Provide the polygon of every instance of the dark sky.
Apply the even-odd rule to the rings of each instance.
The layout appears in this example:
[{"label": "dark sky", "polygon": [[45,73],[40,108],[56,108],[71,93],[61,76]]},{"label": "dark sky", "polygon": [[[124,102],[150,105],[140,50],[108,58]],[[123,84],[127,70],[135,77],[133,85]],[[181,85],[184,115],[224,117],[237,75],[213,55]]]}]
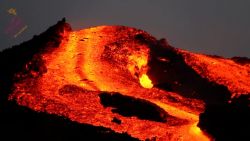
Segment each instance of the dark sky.
[{"label": "dark sky", "polygon": [[[122,25],[134,27],[145,30],[159,39],[166,38],[170,44],[176,47],[196,52],[211,54],[215,54],[227,57],[238,56],[243,56],[250,57],[250,0],[39,0],[0,0],[0,34],[1,42],[0,50],[22,42],[31,39],[33,35],[38,34],[44,31],[50,26],[54,24],[64,16],[75,30],[92,26],[105,25]],[[27,26],[27,28],[15,38],[8,32],[6,34],[6,29],[10,26],[16,26],[10,23],[14,18],[18,17],[19,21],[23,22],[22,26]],[[11,8],[16,8],[17,16],[11,15],[6,11]],[[18,27],[16,33],[22,28]]]}]

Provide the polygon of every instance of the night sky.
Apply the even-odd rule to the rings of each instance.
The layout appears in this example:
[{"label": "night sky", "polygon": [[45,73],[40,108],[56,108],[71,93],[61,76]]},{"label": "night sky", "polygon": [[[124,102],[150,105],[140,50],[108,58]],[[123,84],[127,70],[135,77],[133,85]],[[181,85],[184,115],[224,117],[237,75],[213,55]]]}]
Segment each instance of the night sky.
[{"label": "night sky", "polygon": [[[35,35],[39,34],[58,21],[65,17],[75,30],[92,26],[105,25],[122,25],[134,27],[145,30],[159,39],[166,38],[171,45],[180,48],[195,52],[210,54],[215,54],[226,57],[239,56],[243,56],[250,57],[250,1],[246,0],[39,0],[0,0],[0,33],[1,43],[0,50],[4,49],[23,42],[30,39]],[[15,10],[16,14],[10,11],[7,11],[12,8]],[[13,19],[19,22],[18,24],[13,24]]]}]

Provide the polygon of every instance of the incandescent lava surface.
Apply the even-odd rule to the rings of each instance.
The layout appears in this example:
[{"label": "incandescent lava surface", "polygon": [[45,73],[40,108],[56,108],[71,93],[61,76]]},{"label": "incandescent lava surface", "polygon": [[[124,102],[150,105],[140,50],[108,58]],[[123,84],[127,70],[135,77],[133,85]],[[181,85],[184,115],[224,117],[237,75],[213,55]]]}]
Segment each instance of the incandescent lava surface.
[{"label": "incandescent lava surface", "polygon": [[[8,66],[15,69],[5,77],[1,76],[0,80],[12,79],[7,89],[0,89],[7,94],[6,98],[11,102],[15,102],[19,105],[30,109],[36,112],[63,117],[78,124],[85,124],[97,127],[102,127],[116,134],[125,134],[131,138],[126,140],[163,140],[206,141],[214,139],[221,140],[238,136],[237,129],[245,136],[245,130],[250,125],[247,119],[249,115],[250,63],[240,63],[232,59],[227,59],[219,57],[193,53],[170,46],[165,39],[158,40],[144,31],[124,26],[98,26],[73,32],[65,21],[61,21],[43,34],[34,38],[30,41],[12,49],[21,50],[21,46],[28,46],[32,40],[39,40],[40,46],[26,57],[24,61],[15,67]],[[43,37],[49,31],[54,33],[52,39]],[[2,59],[11,55],[5,55],[11,49],[0,53]],[[232,122],[237,122],[241,125],[233,123],[238,129],[226,126]],[[238,114],[245,117],[242,121],[234,121],[234,119],[241,119]],[[230,116],[225,122],[223,116]],[[16,62],[21,55],[16,55]],[[236,134],[225,136],[231,132]],[[240,109],[239,113],[232,111]],[[216,125],[222,121],[226,123]],[[1,63],[1,65],[10,65]]]}]

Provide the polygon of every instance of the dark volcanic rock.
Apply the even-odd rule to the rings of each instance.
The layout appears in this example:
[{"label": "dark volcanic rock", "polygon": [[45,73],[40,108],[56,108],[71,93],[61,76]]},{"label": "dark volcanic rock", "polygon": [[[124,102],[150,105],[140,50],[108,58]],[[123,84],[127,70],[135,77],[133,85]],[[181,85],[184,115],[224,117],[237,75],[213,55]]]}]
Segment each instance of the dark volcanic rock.
[{"label": "dark volcanic rock", "polygon": [[127,117],[135,116],[141,119],[146,119],[161,122],[166,122],[167,120],[168,115],[163,109],[152,103],[142,99],[137,99],[129,96],[125,96],[118,93],[101,93],[100,96],[99,94],[102,105],[105,107],[111,107],[115,109],[112,109],[113,112],[118,113],[124,116],[129,116]]}]

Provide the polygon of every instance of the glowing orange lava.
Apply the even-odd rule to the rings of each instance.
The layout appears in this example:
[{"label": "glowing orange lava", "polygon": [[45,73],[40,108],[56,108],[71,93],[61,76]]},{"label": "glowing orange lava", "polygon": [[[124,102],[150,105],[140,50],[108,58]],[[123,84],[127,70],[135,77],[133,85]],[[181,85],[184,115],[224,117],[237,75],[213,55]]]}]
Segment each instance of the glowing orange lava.
[{"label": "glowing orange lava", "polygon": [[[133,137],[143,140],[156,137],[159,140],[168,140],[205,141],[209,140],[196,125],[199,119],[198,116],[201,111],[190,108],[186,102],[188,99],[175,93],[164,91],[153,87],[152,82],[146,73],[150,50],[147,44],[143,44],[134,40],[132,36],[142,34],[151,40],[152,37],[143,31],[132,28],[116,26],[101,26],[82,30],[69,32],[58,47],[51,53],[46,53],[42,54],[42,59],[46,62],[47,72],[35,79],[28,79],[18,82],[15,86],[15,90],[12,95],[12,99],[16,99],[20,105],[27,106],[36,111],[44,111],[51,114],[55,114],[63,116],[79,123],[85,123],[93,125],[106,127],[120,133],[126,132]],[[131,97],[135,99],[142,99],[162,109],[169,115],[165,123],[152,120],[142,119],[134,116],[130,117],[126,117],[120,114],[112,112],[112,108],[105,108],[100,102],[99,94],[102,92],[117,92],[123,95]],[[203,105],[203,101],[193,100],[192,107]],[[111,122],[114,117],[118,118],[122,121],[121,125]],[[174,102],[168,96],[172,96],[179,102]]]}]

